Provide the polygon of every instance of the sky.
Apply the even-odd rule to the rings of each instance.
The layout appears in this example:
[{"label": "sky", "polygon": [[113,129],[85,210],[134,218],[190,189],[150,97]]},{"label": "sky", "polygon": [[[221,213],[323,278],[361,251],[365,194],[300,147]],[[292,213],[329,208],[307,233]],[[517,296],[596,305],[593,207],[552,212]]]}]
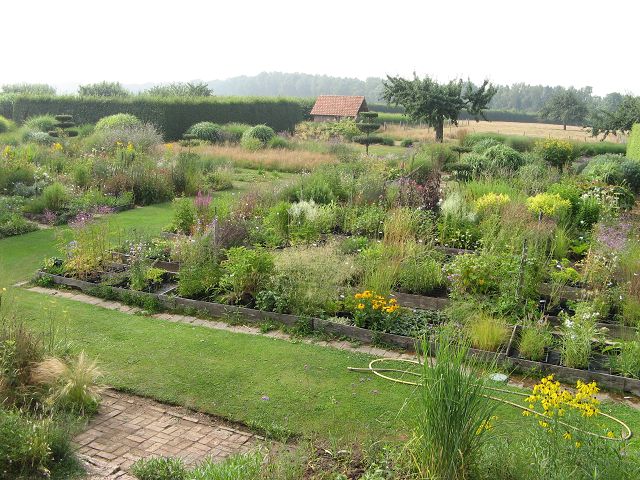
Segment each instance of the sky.
[{"label": "sky", "polygon": [[253,75],[265,71],[297,72],[361,78],[390,75],[429,75],[443,81],[462,76],[478,82],[485,78],[499,84],[523,83],[571,86],[593,86],[595,94],[602,95],[612,91],[640,94],[640,63],[637,59],[637,33],[640,4],[637,0],[598,2],[590,0],[459,0],[434,2],[430,0],[325,0],[312,2],[301,0],[246,0],[224,1],[183,0],[176,2],[129,0],[94,1],[8,0],[0,5],[3,45],[0,56],[0,84],[27,82],[52,84],[61,87],[107,80],[130,84],[222,79],[239,75]]}]

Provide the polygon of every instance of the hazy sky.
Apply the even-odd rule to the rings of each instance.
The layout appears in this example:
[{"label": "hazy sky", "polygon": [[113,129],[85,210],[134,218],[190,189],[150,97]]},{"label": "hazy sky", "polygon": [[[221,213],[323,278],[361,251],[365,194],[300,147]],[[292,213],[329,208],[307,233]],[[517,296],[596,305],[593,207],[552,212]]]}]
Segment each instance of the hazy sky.
[{"label": "hazy sky", "polygon": [[127,83],[138,83],[220,79],[238,75],[253,75],[263,71],[301,72],[364,78],[369,76],[429,74],[443,81],[460,75],[478,81],[486,77],[499,84],[522,82],[534,84],[593,86],[596,95],[614,91],[640,93],[640,62],[638,58],[638,23],[640,4],[637,0],[598,1],[584,0],[475,0],[433,1],[425,0],[328,0],[214,1],[183,0],[170,2],[130,0],[93,1],[7,0],[0,5],[3,45],[0,56],[0,83],[41,82],[59,85],[111,80]]}]

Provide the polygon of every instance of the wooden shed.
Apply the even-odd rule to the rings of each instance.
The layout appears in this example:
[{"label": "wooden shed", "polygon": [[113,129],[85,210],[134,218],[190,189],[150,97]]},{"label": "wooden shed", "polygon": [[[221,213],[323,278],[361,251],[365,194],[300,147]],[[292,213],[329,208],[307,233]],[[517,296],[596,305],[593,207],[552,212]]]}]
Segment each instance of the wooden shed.
[{"label": "wooden shed", "polygon": [[310,113],[315,122],[338,121],[347,118],[355,119],[359,113],[369,111],[364,96],[321,95],[317,99]]}]

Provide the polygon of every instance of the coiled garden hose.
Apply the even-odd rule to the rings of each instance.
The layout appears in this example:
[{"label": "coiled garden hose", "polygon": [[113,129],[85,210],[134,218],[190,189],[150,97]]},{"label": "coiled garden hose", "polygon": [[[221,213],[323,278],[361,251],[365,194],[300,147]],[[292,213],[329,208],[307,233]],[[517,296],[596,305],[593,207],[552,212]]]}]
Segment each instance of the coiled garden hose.
[{"label": "coiled garden hose", "polygon": [[[376,364],[383,362],[400,362],[409,363],[413,365],[424,366],[419,360],[402,359],[379,358],[371,361],[367,368],[347,367],[348,371],[373,373],[377,376],[389,381],[406,385],[415,386],[422,386],[422,383],[392,377],[381,372],[393,372],[411,376],[422,377],[422,374],[408,370],[392,368],[380,368]],[[560,420],[557,423],[578,432],[598,438],[613,441],[624,441],[629,440],[632,436],[632,431],[628,425],[621,420],[613,416],[600,411],[596,409],[596,414],[609,419],[619,424],[622,428],[622,433],[620,437],[611,437],[584,430]],[[486,394],[483,394],[484,397],[516,408],[544,418],[549,418],[542,413],[505,399]],[[529,397],[528,393],[519,392],[487,386],[485,386],[486,390],[525,397]]]}]

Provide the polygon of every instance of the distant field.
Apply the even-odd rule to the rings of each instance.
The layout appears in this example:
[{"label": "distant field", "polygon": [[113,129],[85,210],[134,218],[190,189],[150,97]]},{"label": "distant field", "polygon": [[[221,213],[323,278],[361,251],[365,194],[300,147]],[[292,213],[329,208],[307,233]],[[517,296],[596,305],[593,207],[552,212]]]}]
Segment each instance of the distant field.
[{"label": "distant field", "polygon": [[[444,132],[446,138],[457,138],[464,131],[469,133],[484,132],[491,132],[509,135],[519,135],[546,138],[559,138],[577,141],[592,142],[597,140],[581,127],[567,126],[566,132],[561,125],[534,123],[472,121],[465,120],[459,122],[459,126],[446,126]],[[425,127],[421,128],[389,125],[385,128],[381,129],[381,133],[397,139],[412,138],[417,140],[432,139],[434,135],[434,129]],[[606,141],[621,143],[625,141],[627,137],[622,137],[610,135]]]}]

